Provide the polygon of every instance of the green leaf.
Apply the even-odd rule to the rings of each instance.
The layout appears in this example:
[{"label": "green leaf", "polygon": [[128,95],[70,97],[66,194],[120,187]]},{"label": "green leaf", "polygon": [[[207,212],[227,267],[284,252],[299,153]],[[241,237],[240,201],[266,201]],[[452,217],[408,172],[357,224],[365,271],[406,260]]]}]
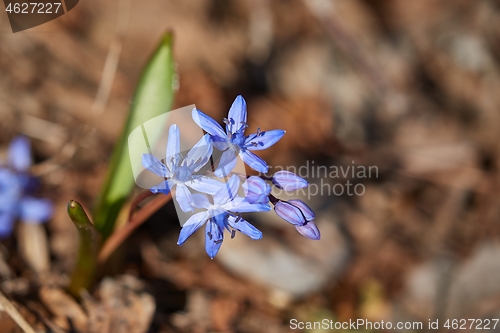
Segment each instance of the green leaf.
[{"label": "green leaf", "polygon": [[[166,33],[163,37],[155,52],[145,67],[140,78],[125,127],[114,150],[108,170],[107,178],[98,199],[93,215],[96,227],[103,236],[103,241],[112,233],[116,220],[134,185],[134,179],[129,155],[127,139],[129,135],[134,129],[150,119],[170,111],[173,102],[176,78],[172,47],[173,37],[171,33]],[[140,159],[136,163],[141,164]]]},{"label": "green leaf", "polygon": [[99,245],[99,236],[94,226],[87,215],[81,204],[76,201],[72,200],[67,204],[67,211],[77,230],[79,235],[79,246],[77,263],[70,282],[69,291],[74,297],[79,297],[82,289],[88,290],[90,287],[94,276],[96,265],[96,261]]}]

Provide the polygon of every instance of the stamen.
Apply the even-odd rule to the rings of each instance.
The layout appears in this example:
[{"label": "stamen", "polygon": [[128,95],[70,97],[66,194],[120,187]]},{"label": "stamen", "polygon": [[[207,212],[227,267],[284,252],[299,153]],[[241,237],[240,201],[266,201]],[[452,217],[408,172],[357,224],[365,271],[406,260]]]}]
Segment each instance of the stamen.
[{"label": "stamen", "polygon": [[231,230],[231,239],[233,239],[234,238],[236,234],[236,230],[232,229],[234,230]]},{"label": "stamen", "polygon": [[220,239],[213,242],[216,244],[218,244],[222,243],[222,241],[224,240]]},{"label": "stamen", "polygon": [[212,236],[213,237],[211,233],[209,232],[207,232],[207,234],[210,240],[212,240]]}]

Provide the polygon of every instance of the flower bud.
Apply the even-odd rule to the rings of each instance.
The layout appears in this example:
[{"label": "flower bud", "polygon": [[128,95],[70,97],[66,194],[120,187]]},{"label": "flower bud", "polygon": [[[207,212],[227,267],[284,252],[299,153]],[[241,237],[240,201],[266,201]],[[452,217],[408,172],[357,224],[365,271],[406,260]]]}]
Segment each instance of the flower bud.
[{"label": "flower bud", "polygon": [[311,221],[315,219],[315,215],[311,208],[301,200],[297,199],[292,199],[288,201],[288,202],[293,205],[300,209],[306,220],[307,221]]},{"label": "flower bud", "polygon": [[320,232],[316,225],[314,221],[310,221],[305,224],[306,225],[299,226],[295,226],[298,232],[302,235],[310,239],[315,240],[319,240],[320,238]]},{"label": "flower bud", "polygon": [[308,182],[304,179],[291,172],[284,170],[282,170],[273,175],[272,179],[272,183],[278,188],[287,191],[294,191],[308,186]]},{"label": "flower bud", "polygon": [[314,214],[310,208],[306,204],[300,200],[281,201],[281,200],[276,203],[274,207],[276,214],[291,224],[301,226],[305,224],[310,220],[314,219]]}]

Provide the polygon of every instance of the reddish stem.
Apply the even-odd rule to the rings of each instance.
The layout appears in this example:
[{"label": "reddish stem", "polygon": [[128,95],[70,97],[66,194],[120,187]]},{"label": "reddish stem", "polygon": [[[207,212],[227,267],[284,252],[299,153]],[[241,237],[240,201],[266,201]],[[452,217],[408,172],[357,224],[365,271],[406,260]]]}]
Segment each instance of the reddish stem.
[{"label": "reddish stem", "polygon": [[[117,230],[107,239],[98,255],[97,262],[99,264],[103,264],[122,242],[136,229],[141,225],[154,213],[165,204],[171,200],[171,192],[167,195],[162,194],[158,196],[141,209],[135,214],[133,214],[133,218],[123,227]],[[141,201],[137,199],[133,201],[137,204]],[[150,195],[142,197],[144,199]],[[132,206],[131,208],[131,217],[132,215]]]}]

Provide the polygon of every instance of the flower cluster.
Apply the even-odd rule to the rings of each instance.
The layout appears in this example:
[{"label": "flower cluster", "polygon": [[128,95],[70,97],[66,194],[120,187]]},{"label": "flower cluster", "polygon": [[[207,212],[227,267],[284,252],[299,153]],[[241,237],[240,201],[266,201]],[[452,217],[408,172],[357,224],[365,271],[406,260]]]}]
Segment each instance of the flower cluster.
[{"label": "flower cluster", "polygon": [[49,200],[36,198],[30,195],[36,187],[36,179],[29,175],[28,170],[31,164],[31,159],[30,144],[27,138],[19,136],[12,141],[9,148],[7,162],[0,162],[0,237],[8,236],[12,232],[14,221],[18,218],[25,223],[40,223],[49,219],[52,215],[53,208],[52,204]]},{"label": "flower cluster", "polygon": [[[169,130],[165,159],[160,160],[150,154],[144,154],[142,160],[143,166],[163,179],[161,183],[150,189],[154,193],[172,194],[182,211],[193,213],[182,227],[177,244],[182,245],[195,231],[205,225],[205,246],[207,254],[212,258],[218,253],[223,240],[224,230],[228,230],[233,238],[237,230],[253,239],[262,239],[262,233],[239,215],[242,213],[271,211],[271,204],[278,216],[295,226],[299,233],[311,239],[318,240],[321,235],[314,222],[315,214],[302,200],[280,200],[271,194],[271,184],[279,189],[294,191],[308,186],[308,181],[288,171],[281,171],[271,176],[246,176],[235,171],[238,157],[247,165],[260,173],[267,174],[268,166],[266,162],[252,152],[269,148],[281,139],[286,132],[282,130],[261,131],[259,128],[256,133],[245,135],[247,124],[246,103],[242,96],[237,96],[229,111],[228,117],[224,119],[225,129],[213,119],[198,109],[193,109],[192,114],[193,121],[207,133],[183,156],[180,151],[180,131],[177,125],[172,125]],[[209,162],[215,177],[209,177],[201,171]],[[219,160],[213,165],[213,147],[221,152]]]}]

